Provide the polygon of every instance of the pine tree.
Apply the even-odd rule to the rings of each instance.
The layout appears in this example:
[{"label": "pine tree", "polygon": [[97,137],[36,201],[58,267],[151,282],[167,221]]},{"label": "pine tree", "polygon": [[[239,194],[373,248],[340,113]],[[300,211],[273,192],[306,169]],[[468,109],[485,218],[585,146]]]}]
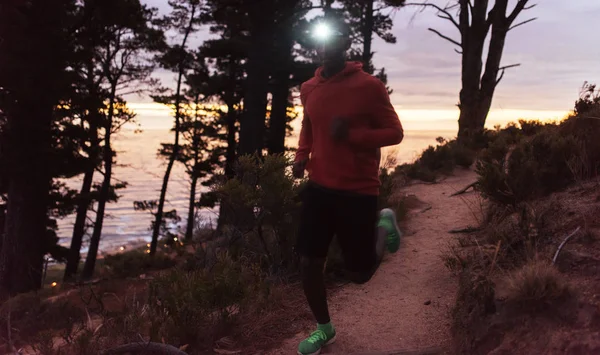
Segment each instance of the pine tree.
[{"label": "pine tree", "polygon": [[198,30],[206,11],[203,1],[197,0],[170,0],[169,4],[172,9],[171,13],[161,20],[164,30],[175,30],[179,34],[178,43],[167,46],[157,58],[161,67],[177,73],[176,86],[175,91],[165,95],[154,95],[154,101],[173,107],[175,125],[174,130],[174,142],[171,148],[170,154],[162,185],[152,230],[152,237],[150,249],[150,255],[154,255],[156,251],[160,229],[162,225],[163,211],[171,172],[174,164],[178,157],[180,146],[181,119],[182,119],[184,107],[189,105],[183,94],[185,76],[190,70],[194,57],[187,49],[189,37]]},{"label": "pine tree", "polygon": [[0,257],[0,292],[3,296],[40,289],[41,285],[43,262],[47,247],[47,231],[53,163],[52,143],[53,127],[58,117],[57,108],[70,94],[69,63],[72,52],[72,26],[71,22],[74,5],[71,0],[32,0],[28,2],[16,1],[4,2],[0,10],[0,102],[2,141],[0,154],[5,175],[2,189],[6,191],[7,208],[4,225],[4,237],[1,244]]},{"label": "pine tree", "polygon": [[105,87],[107,94],[100,126],[103,133],[102,157],[104,170],[102,182],[99,188],[95,222],[90,242],[89,249],[82,274],[83,279],[87,279],[92,277],[94,270],[102,232],[106,204],[115,198],[114,187],[112,182],[115,153],[112,148],[112,137],[124,124],[132,121],[135,116],[127,107],[121,95],[139,91],[136,85],[143,83],[147,85],[152,84],[150,76],[155,67],[146,53],[164,47],[164,35],[162,31],[155,29],[150,25],[155,16],[155,10],[149,9],[137,0],[95,0],[94,4],[97,8],[97,16],[107,30],[103,37],[103,43],[97,46],[103,74],[106,78]]}]

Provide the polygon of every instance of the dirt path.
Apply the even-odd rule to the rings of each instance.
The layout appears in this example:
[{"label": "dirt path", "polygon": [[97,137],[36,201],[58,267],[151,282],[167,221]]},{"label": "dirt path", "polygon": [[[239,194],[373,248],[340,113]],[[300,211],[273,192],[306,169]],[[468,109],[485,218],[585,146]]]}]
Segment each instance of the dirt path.
[{"label": "dirt path", "polygon": [[[405,234],[399,252],[394,255],[387,255],[381,267],[371,281],[364,285],[348,285],[329,297],[332,320],[338,332],[337,342],[326,348],[322,354],[356,354],[403,349],[407,350],[434,347],[447,348],[449,343],[449,310],[454,301],[456,289],[456,280],[446,269],[440,256],[446,249],[453,237],[448,230],[475,224],[475,213],[480,212],[476,194],[471,192],[458,197],[449,196],[475,180],[475,174],[470,171],[460,171],[437,185],[414,185],[404,188],[401,192],[409,195],[414,194],[423,204],[412,210],[407,225],[402,227]],[[295,354],[298,343],[307,333],[301,333],[270,354]],[[425,211],[427,205],[432,207]]]}]

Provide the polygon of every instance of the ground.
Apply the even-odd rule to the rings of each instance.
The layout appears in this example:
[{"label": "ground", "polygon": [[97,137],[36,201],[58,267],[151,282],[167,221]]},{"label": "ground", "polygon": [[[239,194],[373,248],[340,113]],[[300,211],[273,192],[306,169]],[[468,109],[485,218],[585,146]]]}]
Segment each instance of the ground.
[{"label": "ground", "polygon": [[[477,179],[473,171],[459,170],[452,176],[436,184],[413,184],[397,192],[406,196],[411,208],[407,222],[401,227],[405,234],[399,251],[393,255],[387,255],[384,262],[371,281],[364,285],[349,285],[336,290],[330,296],[331,316],[338,333],[337,341],[321,353],[326,354],[360,354],[378,351],[425,349],[439,348],[439,353],[449,352],[451,341],[449,311],[453,305],[457,286],[457,280],[445,267],[441,256],[453,238],[448,230],[477,225],[476,217],[480,207],[478,194],[472,193],[454,197],[449,196]],[[281,346],[268,354],[295,354],[299,342],[315,327],[309,325],[302,332],[284,342]]]}]

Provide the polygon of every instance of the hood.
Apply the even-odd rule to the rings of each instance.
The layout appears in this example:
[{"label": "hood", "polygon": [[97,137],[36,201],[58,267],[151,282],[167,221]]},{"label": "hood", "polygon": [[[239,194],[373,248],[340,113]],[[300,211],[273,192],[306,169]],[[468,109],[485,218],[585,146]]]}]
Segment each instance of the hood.
[{"label": "hood", "polygon": [[323,68],[322,66],[317,69],[315,73],[315,78],[320,82],[331,80],[337,78],[348,76],[362,71],[363,65],[361,62],[351,61],[353,62],[347,62],[345,68],[340,72],[333,76],[329,78],[325,78],[322,76]]}]

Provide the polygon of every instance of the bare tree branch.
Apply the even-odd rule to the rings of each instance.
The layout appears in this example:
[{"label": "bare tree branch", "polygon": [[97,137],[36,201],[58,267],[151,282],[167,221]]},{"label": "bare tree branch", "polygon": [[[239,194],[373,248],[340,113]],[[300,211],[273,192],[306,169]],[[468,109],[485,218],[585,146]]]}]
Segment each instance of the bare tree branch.
[{"label": "bare tree branch", "polygon": [[524,21],[512,26],[508,29],[508,31],[513,30],[515,28],[525,24],[529,23],[538,19],[539,18],[535,17],[528,20]]},{"label": "bare tree branch", "polygon": [[510,26],[521,12],[524,10],[529,0],[519,0],[511,13],[507,18],[508,22],[509,27]]},{"label": "bare tree branch", "polygon": [[438,17],[448,20],[453,23],[456,28],[460,30],[460,28],[459,24],[449,11],[455,7],[455,5],[451,6],[447,6],[443,8],[435,4],[427,3],[408,3],[404,5],[407,6],[419,6],[424,8],[429,7],[435,8],[437,11],[447,16],[444,16],[438,15]]},{"label": "bare tree branch", "polygon": [[513,64],[505,66],[499,67],[498,70],[503,70],[512,68],[517,67],[521,65],[520,63],[516,63],[518,64]]},{"label": "bare tree branch", "polygon": [[511,64],[513,65],[504,66],[499,68],[498,70],[502,72],[496,81],[495,85],[497,86],[503,78],[505,73],[505,70],[511,68],[520,66],[522,64]]},{"label": "bare tree branch", "polygon": [[434,29],[430,28],[428,30],[436,34],[442,38],[460,47],[462,47],[461,43],[453,39],[442,34],[438,31]]}]

